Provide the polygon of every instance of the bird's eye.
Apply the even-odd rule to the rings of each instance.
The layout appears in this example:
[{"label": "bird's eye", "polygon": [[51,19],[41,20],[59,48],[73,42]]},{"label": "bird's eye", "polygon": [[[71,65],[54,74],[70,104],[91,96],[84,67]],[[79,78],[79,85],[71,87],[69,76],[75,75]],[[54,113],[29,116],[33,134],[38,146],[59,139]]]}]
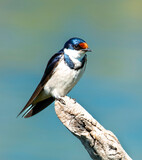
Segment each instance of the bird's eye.
[{"label": "bird's eye", "polygon": [[74,45],[74,49],[76,50],[80,50],[81,49],[79,45]]}]

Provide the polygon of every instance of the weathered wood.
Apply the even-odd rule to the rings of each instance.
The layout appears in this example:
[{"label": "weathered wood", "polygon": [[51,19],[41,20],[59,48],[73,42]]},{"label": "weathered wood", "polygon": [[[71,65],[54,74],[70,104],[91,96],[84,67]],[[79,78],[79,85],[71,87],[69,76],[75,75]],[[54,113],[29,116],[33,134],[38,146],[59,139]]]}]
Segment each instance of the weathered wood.
[{"label": "weathered wood", "polygon": [[84,108],[72,99],[66,96],[62,99],[64,100],[66,104],[65,105],[59,102],[60,101],[55,101],[55,110],[58,117],[63,124],[80,140],[86,149],[93,160],[132,160],[124,150],[116,137],[112,132],[107,130],[96,121]]}]

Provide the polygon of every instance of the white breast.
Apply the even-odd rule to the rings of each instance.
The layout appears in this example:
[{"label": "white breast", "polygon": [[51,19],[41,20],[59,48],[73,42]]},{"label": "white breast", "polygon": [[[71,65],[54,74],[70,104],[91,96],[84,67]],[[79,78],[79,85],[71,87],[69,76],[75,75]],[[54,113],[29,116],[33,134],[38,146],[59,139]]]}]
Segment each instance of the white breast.
[{"label": "white breast", "polygon": [[55,97],[56,98],[58,98],[66,95],[74,86],[79,80],[84,72],[86,67],[86,62],[84,66],[84,67],[78,70],[70,69],[64,61],[63,57],[62,60],[61,60],[56,68],[56,69],[53,75],[52,76],[45,85],[44,88],[45,93],[48,95],[50,94],[51,95]]}]

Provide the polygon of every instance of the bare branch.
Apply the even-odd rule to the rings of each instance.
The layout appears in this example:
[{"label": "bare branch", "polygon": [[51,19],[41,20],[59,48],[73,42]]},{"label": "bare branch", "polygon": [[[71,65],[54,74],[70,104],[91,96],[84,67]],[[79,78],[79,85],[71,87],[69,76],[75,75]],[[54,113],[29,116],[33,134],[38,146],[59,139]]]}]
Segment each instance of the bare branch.
[{"label": "bare branch", "polygon": [[124,150],[116,137],[112,132],[107,130],[96,121],[84,108],[72,99],[71,99],[67,96],[62,99],[65,101],[66,105],[63,104],[58,101],[55,101],[55,110],[58,117],[63,124],[80,140],[86,149],[93,160],[132,160]]}]

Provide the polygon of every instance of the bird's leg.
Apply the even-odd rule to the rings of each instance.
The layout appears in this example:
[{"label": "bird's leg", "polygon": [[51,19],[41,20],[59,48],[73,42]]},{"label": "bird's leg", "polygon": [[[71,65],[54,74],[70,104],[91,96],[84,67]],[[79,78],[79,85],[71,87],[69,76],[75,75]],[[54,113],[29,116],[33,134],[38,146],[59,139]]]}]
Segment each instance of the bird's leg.
[{"label": "bird's leg", "polygon": [[75,98],[71,98],[75,101],[73,102],[76,103],[76,99]]},{"label": "bird's leg", "polygon": [[74,101],[74,103],[76,103],[76,99],[75,98],[71,98],[70,96],[68,97]]},{"label": "bird's leg", "polygon": [[64,105],[66,105],[65,101],[60,97],[56,98],[54,98]]},{"label": "bird's leg", "polygon": [[75,98],[71,98],[75,101],[76,103],[76,99]]}]

